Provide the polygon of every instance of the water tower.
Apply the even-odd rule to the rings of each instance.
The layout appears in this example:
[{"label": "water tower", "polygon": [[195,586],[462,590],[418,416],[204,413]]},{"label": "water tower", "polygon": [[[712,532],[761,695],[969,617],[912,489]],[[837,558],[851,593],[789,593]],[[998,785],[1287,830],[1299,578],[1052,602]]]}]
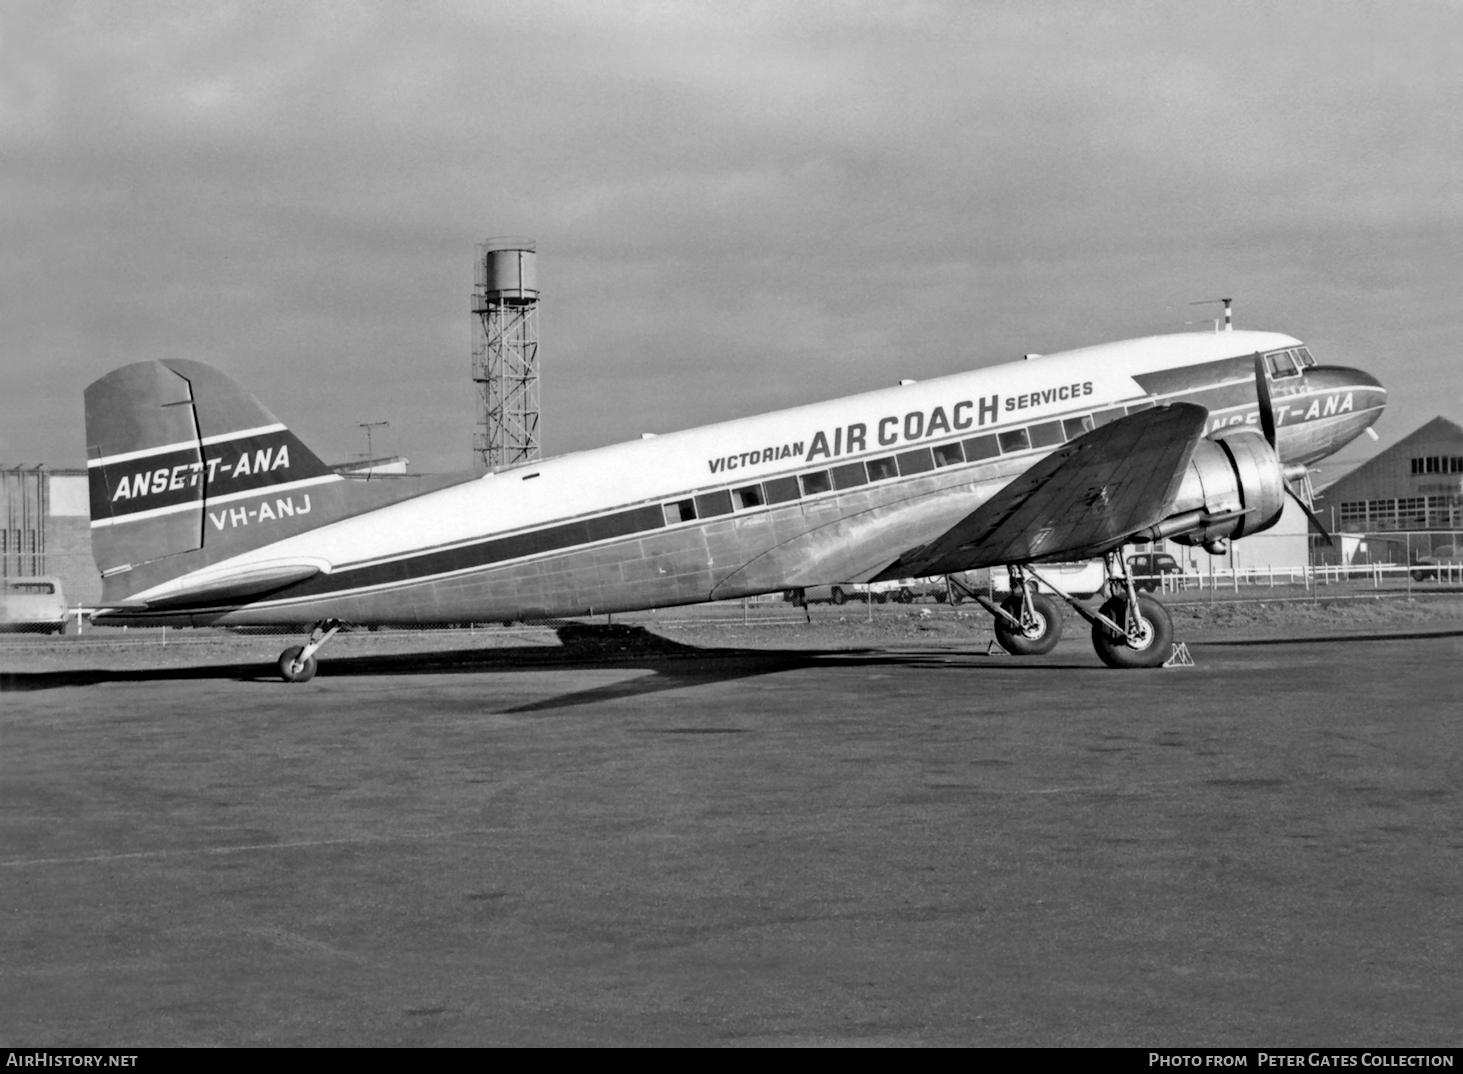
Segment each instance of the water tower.
[{"label": "water tower", "polygon": [[538,291],[534,242],[524,239],[496,238],[476,244],[474,291],[472,295],[473,327],[472,377],[479,390],[479,416],[473,447],[475,458],[489,470],[540,458],[540,428],[538,356]]}]

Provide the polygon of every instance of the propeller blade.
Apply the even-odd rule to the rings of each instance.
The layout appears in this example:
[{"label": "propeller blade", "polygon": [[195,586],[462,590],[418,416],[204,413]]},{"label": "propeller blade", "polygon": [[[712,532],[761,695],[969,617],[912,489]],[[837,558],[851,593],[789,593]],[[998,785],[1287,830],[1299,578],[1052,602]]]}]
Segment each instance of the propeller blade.
[{"label": "propeller blade", "polygon": [[1311,522],[1319,531],[1325,545],[1329,547],[1335,547],[1335,542],[1322,521],[1306,498],[1295,490],[1288,481],[1284,485],[1287,494],[1299,504]]},{"label": "propeller blade", "polygon": [[1254,360],[1256,387],[1259,406],[1259,417],[1263,435],[1272,449],[1276,447],[1277,437],[1269,384],[1262,355],[1257,351]]}]

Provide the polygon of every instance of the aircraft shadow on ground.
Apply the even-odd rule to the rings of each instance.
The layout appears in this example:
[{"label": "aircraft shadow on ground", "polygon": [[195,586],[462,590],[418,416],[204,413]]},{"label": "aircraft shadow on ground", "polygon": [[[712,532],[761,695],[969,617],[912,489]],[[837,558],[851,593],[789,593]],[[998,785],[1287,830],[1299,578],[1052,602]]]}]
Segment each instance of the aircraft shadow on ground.
[{"label": "aircraft shadow on ground", "polygon": [[[773,650],[694,646],[663,638],[637,625],[564,623],[556,627],[560,645],[454,649],[424,652],[331,656],[327,653],[320,663],[317,678],[529,671],[639,668],[656,674],[525,705],[508,711],[527,712],[788,671],[817,665],[949,668],[954,660],[969,666],[966,658],[986,656],[983,651],[850,649]],[[225,663],[187,667],[90,668],[29,672],[0,672],[0,692],[23,692],[114,683],[152,683],[209,680],[282,683],[275,662]],[[1037,670],[1092,670],[1090,665],[1002,659],[1001,667]]]}]

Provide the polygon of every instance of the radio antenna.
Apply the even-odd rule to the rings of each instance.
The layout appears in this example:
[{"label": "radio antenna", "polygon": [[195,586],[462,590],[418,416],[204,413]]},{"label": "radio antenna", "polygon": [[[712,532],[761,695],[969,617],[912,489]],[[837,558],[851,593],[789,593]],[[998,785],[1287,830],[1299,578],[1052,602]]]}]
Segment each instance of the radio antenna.
[{"label": "radio antenna", "polygon": [[[1232,314],[1232,307],[1233,299],[1225,297],[1198,301],[1189,303],[1191,305],[1204,305],[1218,302],[1223,304],[1223,315],[1224,331],[1233,331]],[[1215,323],[1215,332],[1219,332],[1219,322],[1216,318]]]}]

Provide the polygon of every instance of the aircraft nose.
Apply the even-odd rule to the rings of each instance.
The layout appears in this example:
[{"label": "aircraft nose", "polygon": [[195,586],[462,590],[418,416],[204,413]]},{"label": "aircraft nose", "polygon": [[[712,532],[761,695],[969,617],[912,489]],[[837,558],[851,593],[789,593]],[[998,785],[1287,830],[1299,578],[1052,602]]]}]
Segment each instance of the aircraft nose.
[{"label": "aircraft nose", "polygon": [[1386,389],[1376,377],[1365,371],[1357,368],[1334,366],[1322,366],[1312,369],[1308,378],[1320,387],[1329,388],[1356,388],[1367,389],[1377,392],[1385,400]]},{"label": "aircraft nose", "polygon": [[1362,433],[1379,419],[1387,401],[1387,391],[1377,378],[1364,370],[1338,366],[1317,366],[1306,370],[1302,395],[1296,399],[1291,411],[1300,424],[1291,432],[1286,453],[1287,461],[1308,462],[1331,454]]}]

